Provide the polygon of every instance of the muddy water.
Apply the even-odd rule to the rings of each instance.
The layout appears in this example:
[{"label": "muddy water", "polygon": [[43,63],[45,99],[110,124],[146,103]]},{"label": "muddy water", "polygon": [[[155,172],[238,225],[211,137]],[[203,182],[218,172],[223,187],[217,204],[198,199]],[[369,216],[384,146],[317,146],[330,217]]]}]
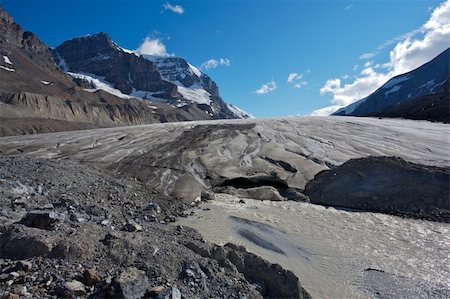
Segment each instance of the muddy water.
[{"label": "muddy water", "polygon": [[245,246],[248,250],[257,254],[292,271],[298,276],[301,283],[314,298],[450,298],[450,226],[447,224],[407,219],[375,213],[348,212],[305,203],[287,202],[275,202],[246,199],[244,204],[238,203],[239,199],[228,195],[218,195],[216,200],[203,204],[195,210],[195,215],[186,219],[182,219],[177,223],[195,228],[209,241],[218,244],[230,242]]}]

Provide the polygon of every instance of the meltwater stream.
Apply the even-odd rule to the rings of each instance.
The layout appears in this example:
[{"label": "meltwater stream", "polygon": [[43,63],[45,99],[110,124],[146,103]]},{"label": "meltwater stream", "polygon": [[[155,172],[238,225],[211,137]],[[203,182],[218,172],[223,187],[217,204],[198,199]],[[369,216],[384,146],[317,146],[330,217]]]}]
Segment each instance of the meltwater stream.
[{"label": "meltwater stream", "polygon": [[195,215],[181,220],[177,223],[195,228],[209,241],[220,245],[229,242],[244,246],[248,250],[274,263],[278,263],[296,274],[304,288],[315,298],[450,298],[450,224],[407,219],[375,213],[361,212],[349,212],[305,203],[264,201],[245,199],[245,203],[239,203],[239,198],[227,195],[217,194],[216,200],[205,203],[195,210]]}]

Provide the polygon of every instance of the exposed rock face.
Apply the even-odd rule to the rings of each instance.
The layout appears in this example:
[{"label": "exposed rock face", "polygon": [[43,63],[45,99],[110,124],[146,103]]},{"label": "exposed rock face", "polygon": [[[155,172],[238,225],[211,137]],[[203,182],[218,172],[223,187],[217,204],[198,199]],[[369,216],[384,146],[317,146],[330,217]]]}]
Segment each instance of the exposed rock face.
[{"label": "exposed rock face", "polygon": [[59,64],[73,72],[83,72],[97,75],[102,77],[124,93],[130,94],[133,89],[160,93],[162,97],[172,98],[172,94],[176,94],[176,86],[163,80],[151,61],[123,51],[114,44],[109,36],[106,33],[102,32],[95,35],[72,39],[63,43],[55,49],[53,53]]},{"label": "exposed rock face", "polygon": [[[448,80],[450,73],[449,66],[450,49],[447,49],[429,62],[410,72],[394,77],[373,93],[365,98],[358,101],[333,113],[333,115],[372,116],[398,117],[449,122],[449,93]],[[433,99],[430,104],[430,97],[432,94]],[[438,107],[443,108],[440,111],[436,109]],[[438,95],[443,93],[443,97]]]},{"label": "exposed rock face", "polygon": [[64,42],[52,52],[61,67],[76,73],[86,73],[101,77],[123,93],[157,102],[165,103],[178,106],[191,105],[197,105],[206,115],[202,118],[240,118],[240,115],[235,115],[222,100],[219,94],[218,88],[214,81],[194,67],[188,64],[184,59],[177,57],[161,57],[139,56],[117,46],[107,34],[102,32],[94,35],[77,38]]},{"label": "exposed rock face", "polygon": [[450,118],[449,114],[450,108],[449,78],[440,89],[438,93],[418,97],[387,108],[381,112],[372,115],[372,116],[396,118],[401,118],[419,120],[426,120],[446,123],[450,123]]},{"label": "exposed rock face", "polygon": [[367,157],[369,158],[353,159],[340,166],[317,174],[313,180],[307,184],[305,191],[312,203],[345,208],[358,209],[400,215],[408,215],[417,217],[450,222],[450,207],[449,198],[450,182],[449,169],[421,165],[407,162],[399,158],[391,157]]}]

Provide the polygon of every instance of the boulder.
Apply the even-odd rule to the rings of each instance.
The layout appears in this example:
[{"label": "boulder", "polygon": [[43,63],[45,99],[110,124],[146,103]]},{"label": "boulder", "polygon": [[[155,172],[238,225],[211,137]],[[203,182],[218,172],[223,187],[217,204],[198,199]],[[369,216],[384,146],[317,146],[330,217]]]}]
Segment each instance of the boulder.
[{"label": "boulder", "polygon": [[40,211],[33,211],[27,213],[25,217],[21,221],[21,223],[29,227],[37,228],[41,229],[50,230],[54,229],[55,225],[59,222],[65,220],[65,215],[61,213],[54,212]]},{"label": "boulder", "polygon": [[99,275],[98,275],[95,267],[92,268],[84,270],[83,275],[83,281],[85,285],[90,286],[96,285],[99,281],[100,283],[100,279]]},{"label": "boulder", "polygon": [[86,290],[84,284],[79,281],[75,280],[71,280],[73,281],[65,282],[62,286],[60,292],[64,297],[71,298],[82,296],[86,294]]},{"label": "boulder", "polygon": [[134,267],[129,267],[122,272],[119,276],[114,278],[111,285],[111,292],[115,298],[119,298],[132,299],[139,298],[143,297],[147,290],[149,285],[149,281],[146,275],[145,271],[142,271]]},{"label": "boulder", "polygon": [[142,231],[142,226],[133,220],[127,220],[127,222],[123,228],[123,230],[129,232]]},{"label": "boulder", "polygon": [[143,210],[147,211],[151,212],[150,213],[154,215],[157,214],[161,213],[161,209],[159,205],[155,203],[150,203],[150,205],[149,203],[145,209]]},{"label": "boulder", "polygon": [[181,293],[179,289],[175,287],[170,287],[165,289],[158,294],[157,299],[181,299]]}]

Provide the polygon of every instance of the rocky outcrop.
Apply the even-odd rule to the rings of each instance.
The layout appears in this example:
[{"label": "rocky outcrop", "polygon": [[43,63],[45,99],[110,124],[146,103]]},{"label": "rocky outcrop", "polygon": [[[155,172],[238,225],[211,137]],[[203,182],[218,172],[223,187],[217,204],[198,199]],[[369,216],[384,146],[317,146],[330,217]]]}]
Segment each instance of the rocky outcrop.
[{"label": "rocky outcrop", "polygon": [[353,159],[332,169],[321,172],[306,186],[305,193],[309,196],[311,203],[337,207],[355,209],[401,215],[440,221],[450,222],[450,176],[450,170],[446,168],[433,167],[407,162],[402,159],[394,157],[367,157],[369,158]]},{"label": "rocky outcrop", "polygon": [[130,94],[134,89],[139,90],[158,93],[157,97],[170,99],[174,99],[176,94],[176,85],[162,80],[161,76],[151,61],[123,51],[116,45],[106,33],[102,32],[97,34],[73,39],[65,42],[53,50],[53,53],[60,66],[65,67],[72,72],[93,74],[102,77],[116,88],[126,94]]},{"label": "rocky outcrop", "polygon": [[186,62],[182,57],[151,57],[147,55],[138,55],[130,51],[121,48],[113,42],[110,36],[102,32],[97,34],[77,38],[64,42],[52,51],[61,68],[67,71],[78,73],[86,73],[100,77],[125,94],[149,100],[153,102],[160,102],[180,107],[185,105],[200,104],[199,108],[203,110],[205,114],[202,118],[210,116],[217,119],[228,118],[240,118],[241,116],[233,113],[221,98],[216,83],[208,76],[202,73],[198,69]]},{"label": "rocky outcrop", "polygon": [[381,117],[398,118],[433,121],[445,123],[450,123],[450,94],[449,79],[447,79],[438,93],[418,97],[387,108],[379,113],[372,114],[371,116]]}]

